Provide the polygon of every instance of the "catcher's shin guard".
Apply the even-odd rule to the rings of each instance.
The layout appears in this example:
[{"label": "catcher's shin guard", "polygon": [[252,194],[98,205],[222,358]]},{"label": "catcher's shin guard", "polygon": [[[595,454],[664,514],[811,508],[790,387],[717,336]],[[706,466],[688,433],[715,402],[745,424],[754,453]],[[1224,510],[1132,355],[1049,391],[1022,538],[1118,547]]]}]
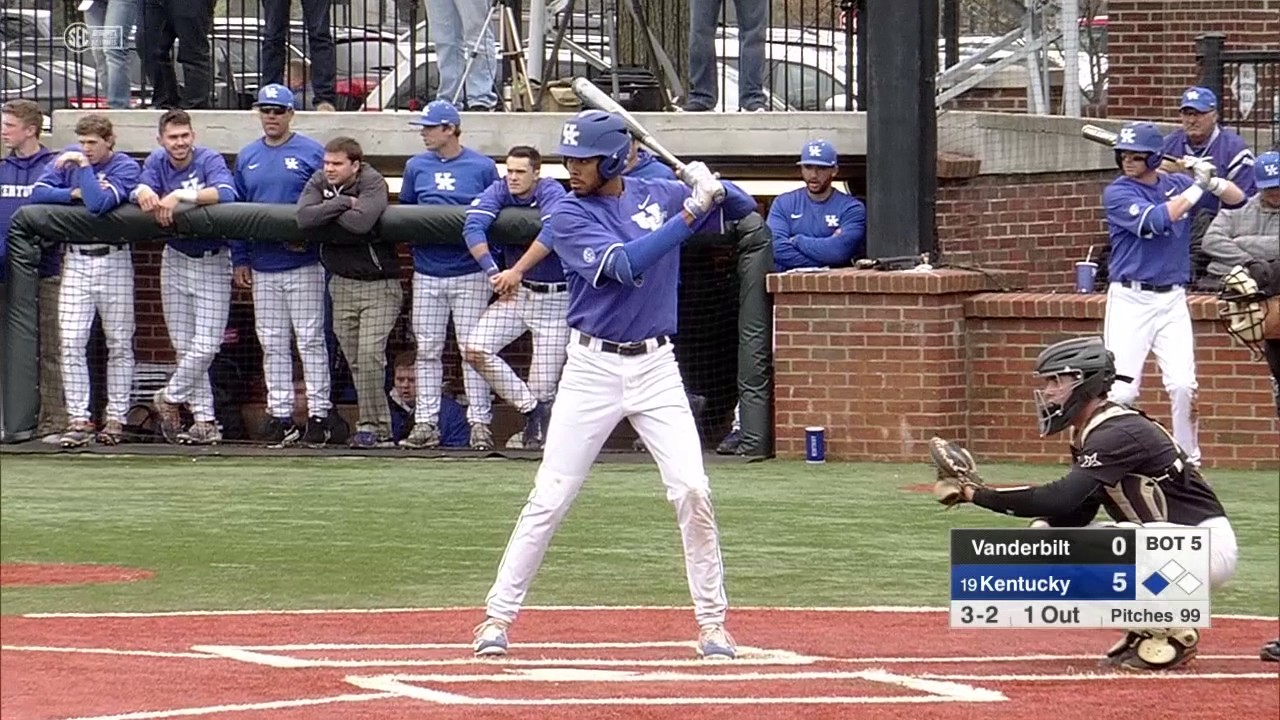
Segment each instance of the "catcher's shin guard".
[{"label": "catcher's shin guard", "polygon": [[1107,652],[1106,663],[1123,670],[1140,671],[1162,671],[1174,669],[1191,661],[1197,653],[1199,634],[1195,628],[1176,628],[1161,630],[1131,630]]}]

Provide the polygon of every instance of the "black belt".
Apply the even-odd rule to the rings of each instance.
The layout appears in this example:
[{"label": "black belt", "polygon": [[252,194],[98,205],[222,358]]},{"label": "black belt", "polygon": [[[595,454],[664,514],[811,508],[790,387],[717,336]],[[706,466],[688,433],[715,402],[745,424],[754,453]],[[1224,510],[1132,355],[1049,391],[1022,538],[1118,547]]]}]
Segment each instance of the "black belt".
[{"label": "black belt", "polygon": [[86,256],[93,257],[103,257],[120,250],[124,250],[123,246],[89,247],[84,247],[73,244],[68,244],[67,247],[70,251]]},{"label": "black belt", "polygon": [[[585,334],[579,333],[579,344],[585,347],[590,347],[593,342],[599,342],[599,351],[626,356],[636,356],[646,354],[651,351],[647,341],[641,341],[629,343],[620,343],[594,338]],[[667,336],[658,336],[652,350],[656,350],[671,342]]]},{"label": "black belt", "polygon": [[1121,284],[1132,289],[1138,289],[1144,291],[1159,293],[1166,293],[1182,287],[1181,285],[1157,285],[1145,282],[1129,281],[1121,281]]},{"label": "black belt", "polygon": [[521,280],[521,285],[532,292],[545,294],[565,292],[568,288],[566,283],[545,283]]},{"label": "black belt", "polygon": [[188,257],[195,259],[201,259],[214,256],[221,252],[222,248],[199,251],[194,253],[175,246],[171,245],[174,249]]}]

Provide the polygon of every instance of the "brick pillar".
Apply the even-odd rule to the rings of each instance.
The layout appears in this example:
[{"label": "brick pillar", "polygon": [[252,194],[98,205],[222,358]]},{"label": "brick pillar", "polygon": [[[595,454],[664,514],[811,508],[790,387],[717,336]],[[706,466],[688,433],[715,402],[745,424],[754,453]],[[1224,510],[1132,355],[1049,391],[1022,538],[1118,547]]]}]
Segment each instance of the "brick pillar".
[{"label": "brick pillar", "polygon": [[775,274],[768,277],[768,290],[774,295],[775,323],[776,450],[779,457],[802,457],[805,426],[826,426],[828,458],[835,460],[919,461],[927,451],[925,444],[933,434],[967,442],[965,300],[976,293],[1026,285],[1023,272],[941,270],[927,273],[843,270],[814,273]]}]

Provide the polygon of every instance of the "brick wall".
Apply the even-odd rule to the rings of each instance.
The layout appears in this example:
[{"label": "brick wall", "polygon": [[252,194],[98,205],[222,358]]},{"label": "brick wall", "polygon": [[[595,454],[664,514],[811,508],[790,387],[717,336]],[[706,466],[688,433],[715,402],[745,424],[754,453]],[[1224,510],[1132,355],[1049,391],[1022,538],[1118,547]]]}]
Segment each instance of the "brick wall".
[{"label": "brick wall", "polygon": [[1110,0],[1108,7],[1109,84],[1107,94],[1107,117],[1176,120],[1178,95],[1199,78],[1194,47],[1196,36],[1211,32],[1226,33],[1227,49],[1280,48],[1280,0]]},{"label": "brick wall", "polygon": [[[1029,375],[1035,355],[1047,344],[1070,336],[1101,332],[1104,299],[1102,295],[989,293],[985,290],[1022,285],[1026,275],[1015,272],[976,273],[948,270],[927,274],[848,271],[795,275],[770,275],[768,285],[775,301],[775,365],[777,453],[783,458],[803,455],[805,426],[826,426],[828,457],[839,460],[921,461],[926,440],[936,433],[970,444],[978,457],[992,461],[1062,461],[1066,456],[1062,437],[1047,441],[1038,438]],[[1203,455],[1208,467],[1280,468],[1280,437],[1265,364],[1232,342],[1212,319],[1217,310],[1212,297],[1193,297],[1190,302],[1195,322]],[[1168,423],[1168,404],[1152,360],[1143,378],[1142,407],[1157,420]]]},{"label": "brick wall", "polygon": [[938,243],[945,263],[1024,271],[1028,274],[1026,289],[1037,291],[1069,290],[1074,284],[1074,263],[1084,258],[1090,245],[1095,245],[1095,257],[1108,243],[1101,203],[1102,190],[1117,174],[1109,171],[1008,176],[981,176],[967,180],[940,180],[936,203]]}]

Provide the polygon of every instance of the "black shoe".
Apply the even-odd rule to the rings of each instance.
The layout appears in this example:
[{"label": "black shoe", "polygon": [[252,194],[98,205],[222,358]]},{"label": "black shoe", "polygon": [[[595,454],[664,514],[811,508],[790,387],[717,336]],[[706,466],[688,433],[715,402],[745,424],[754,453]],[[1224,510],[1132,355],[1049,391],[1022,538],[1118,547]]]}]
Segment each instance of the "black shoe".
[{"label": "black shoe", "polygon": [[714,108],[698,104],[689,102],[682,105],[681,110],[685,112],[711,112]]},{"label": "black shoe", "polygon": [[331,436],[329,421],[328,417],[309,416],[305,432],[302,437],[302,442],[307,445],[313,447],[319,447],[325,445],[329,440]]},{"label": "black shoe", "polygon": [[471,112],[495,112],[496,110],[495,106],[477,105],[470,105],[466,107],[466,111]]},{"label": "black shoe", "polygon": [[302,431],[295,426],[291,419],[279,418],[269,418],[262,440],[270,445],[283,447],[296,444],[302,436]]},{"label": "black shoe", "polygon": [[1264,661],[1273,662],[1280,662],[1280,637],[1263,646],[1260,652],[1260,659]]}]

